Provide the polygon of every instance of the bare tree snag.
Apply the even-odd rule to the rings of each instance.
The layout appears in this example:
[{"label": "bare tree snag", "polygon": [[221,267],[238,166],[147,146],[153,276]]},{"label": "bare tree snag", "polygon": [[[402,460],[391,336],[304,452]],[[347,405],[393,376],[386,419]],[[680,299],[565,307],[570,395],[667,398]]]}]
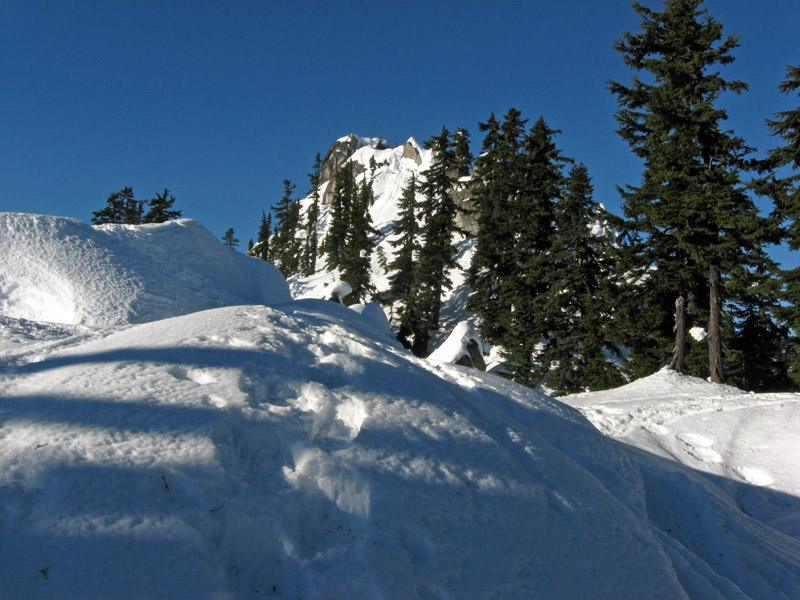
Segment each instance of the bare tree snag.
[{"label": "bare tree snag", "polygon": [[675,344],[673,350],[673,358],[669,368],[677,372],[681,372],[683,366],[683,362],[686,352],[686,330],[685,307],[685,300],[682,294],[676,300],[675,305],[676,309],[675,316],[675,324],[674,328],[675,336]]}]

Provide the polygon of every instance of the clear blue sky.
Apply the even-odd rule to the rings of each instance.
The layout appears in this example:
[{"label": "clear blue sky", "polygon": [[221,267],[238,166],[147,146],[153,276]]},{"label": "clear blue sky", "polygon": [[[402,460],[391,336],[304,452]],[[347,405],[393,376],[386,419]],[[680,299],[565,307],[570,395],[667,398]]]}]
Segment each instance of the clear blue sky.
[{"label": "clear blue sky", "polygon": [[[245,249],[247,239],[256,235],[260,214],[281,196],[283,179],[291,178],[304,195],[314,157],[342,135],[382,136],[394,145],[412,136],[423,142],[443,127],[469,129],[476,151],[482,139],[477,124],[514,106],[533,122],[539,116],[563,132],[556,140],[566,154],[587,165],[594,180],[596,198],[619,215],[616,185],[638,182],[641,166],[614,132],[615,99],[605,88],[608,79],[630,81],[631,74],[611,45],[626,30],[636,30],[638,18],[625,0],[435,1],[306,2],[302,1],[82,1],[0,0],[0,211],[18,211],[69,216],[88,222],[110,193],[130,185],[140,200],[168,187],[177,198],[176,207],[218,235],[233,226]],[[708,0],[704,6],[725,25],[725,32],[741,36],[735,63],[722,71],[725,77],[749,82],[750,92],[726,99],[730,127],[761,153],[775,145],[762,121],[776,111],[796,107],[798,98],[781,95],[777,89],[788,64],[800,64],[799,0]],[[645,0],[646,5],[660,10],[661,1]]]}]

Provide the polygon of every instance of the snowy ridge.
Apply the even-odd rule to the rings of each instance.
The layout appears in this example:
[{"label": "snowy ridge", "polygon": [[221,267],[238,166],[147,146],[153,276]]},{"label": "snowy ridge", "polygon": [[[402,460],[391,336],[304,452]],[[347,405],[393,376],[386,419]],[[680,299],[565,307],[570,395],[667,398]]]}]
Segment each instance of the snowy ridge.
[{"label": "snowy ridge", "polygon": [[0,268],[0,315],[55,323],[103,326],[145,322],[219,306],[258,303],[268,304],[287,301],[290,297],[284,279],[272,265],[242,255],[227,248],[200,224],[188,219],[148,225],[102,225],[93,227],[69,218],[0,212],[0,253],[4,258]]}]

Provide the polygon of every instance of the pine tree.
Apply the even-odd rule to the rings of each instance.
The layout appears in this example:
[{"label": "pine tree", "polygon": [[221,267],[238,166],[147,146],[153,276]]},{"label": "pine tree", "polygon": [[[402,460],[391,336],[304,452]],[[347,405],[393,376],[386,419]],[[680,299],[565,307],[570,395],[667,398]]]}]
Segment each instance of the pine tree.
[{"label": "pine tree", "polygon": [[411,344],[409,338],[418,325],[418,320],[413,313],[413,306],[408,306],[407,300],[414,289],[416,269],[416,259],[419,253],[419,235],[420,229],[417,217],[417,189],[416,178],[413,174],[408,184],[404,187],[399,206],[400,212],[399,219],[392,224],[392,233],[397,237],[388,243],[396,249],[393,260],[387,265],[390,272],[389,281],[389,297],[393,303],[400,302],[398,339],[405,347],[410,348]]},{"label": "pine tree", "polygon": [[284,276],[288,277],[299,272],[301,245],[301,240],[297,238],[300,216],[300,206],[298,201],[292,198],[295,187],[288,178],[284,182],[284,192],[278,203],[270,208],[276,220],[276,231],[270,242],[270,251],[272,261],[281,271]]},{"label": "pine tree", "polygon": [[424,198],[421,207],[421,213],[423,217],[422,240],[416,272],[413,299],[409,304],[419,317],[413,332],[412,351],[418,355],[426,354],[431,332],[438,329],[442,302],[442,292],[452,286],[449,271],[456,266],[455,260],[456,250],[453,244],[453,238],[457,231],[455,220],[457,208],[452,196],[453,180],[452,175],[455,165],[450,133],[444,126],[440,135],[430,139],[426,144],[433,152],[433,159],[430,168],[423,172],[424,180],[419,186]]},{"label": "pine tree", "polygon": [[156,196],[148,201],[149,210],[142,219],[142,223],[161,223],[181,217],[181,211],[171,210],[175,200],[166,187],[161,194],[156,194]]},{"label": "pine tree", "polygon": [[123,220],[123,203],[121,197],[120,192],[115,192],[107,198],[105,207],[98,211],[94,211],[91,221],[94,224],[121,223]]},{"label": "pine tree", "polygon": [[331,224],[329,228],[324,247],[324,251],[327,257],[327,269],[331,271],[341,267],[344,253],[352,206],[357,195],[357,187],[352,162],[347,162],[337,174],[333,182],[334,190],[331,202]]},{"label": "pine tree", "polygon": [[317,153],[312,173],[309,176],[311,183],[310,197],[311,201],[306,214],[305,233],[305,242],[303,252],[302,265],[301,274],[306,277],[313,275],[316,270],[316,261],[318,252],[317,233],[317,226],[319,215],[320,189],[320,177],[322,162],[319,153]]},{"label": "pine tree", "polygon": [[725,81],[713,68],[733,62],[730,53],[738,44],[737,39],[729,36],[722,42],[722,25],[700,8],[701,0],[667,0],[663,12],[656,12],[634,2],[633,8],[641,17],[640,34],[627,33],[614,45],[630,68],[648,73],[648,82],[635,76],[630,87],[611,81],[608,88],[618,97],[618,132],[644,162],[645,169],[640,187],[628,186],[622,193],[630,235],[629,254],[643,276],[640,285],[645,286],[644,300],[661,304],[655,324],[642,322],[634,336],[632,360],[645,360],[651,370],[670,351],[667,342],[673,328],[671,303],[675,302],[676,310],[673,368],[681,370],[686,343],[685,314],[704,295],[708,301],[708,374],[715,383],[725,380],[722,367],[722,309],[723,275],[739,262],[743,254],[757,246],[758,214],[740,182],[740,171],[748,150],[741,139],[719,128],[727,113],[713,105],[724,91],[741,92],[748,86],[740,81]]},{"label": "pine tree", "polygon": [[469,144],[470,140],[469,132],[465,129],[461,128],[457,128],[453,135],[453,156],[456,179],[469,176],[471,172],[473,159]]},{"label": "pine tree", "polygon": [[572,168],[568,177],[564,196],[556,201],[554,208],[556,228],[552,248],[553,268],[543,275],[553,293],[557,309],[557,315],[550,327],[544,351],[538,362],[551,367],[547,377],[547,386],[559,394],[610,388],[624,383],[618,368],[608,357],[620,358],[620,351],[615,343],[611,316],[617,295],[613,280],[614,265],[610,257],[611,243],[608,237],[593,233],[592,226],[603,212],[592,197],[593,190],[587,168],[581,164]]},{"label": "pine tree", "polygon": [[[761,169],[769,174],[756,180],[753,186],[756,191],[771,198],[774,203],[774,211],[772,216],[783,224],[784,230],[782,236],[792,250],[797,251],[800,247],[800,106],[795,109],[776,113],[775,118],[765,120],[772,135],[777,136],[783,140],[785,144],[769,151],[766,163]],[[787,361],[790,365],[791,375],[800,385],[800,267],[780,273],[783,284],[781,296],[784,305],[780,311],[787,324],[790,331],[794,332],[787,350]],[[787,77],[779,86],[782,93],[789,94],[797,92],[800,97],[800,66],[787,66]]]},{"label": "pine tree", "polygon": [[510,203],[521,187],[521,158],[526,121],[521,118],[521,112],[513,108],[506,113],[502,126],[492,114],[486,123],[479,124],[479,130],[486,132],[481,152],[475,164],[473,201],[477,206],[479,228],[476,237],[476,247],[468,274],[468,281],[473,291],[466,304],[469,311],[482,317],[478,328],[483,339],[498,346],[509,332],[511,313],[510,297],[505,291],[511,280],[511,273],[515,266],[512,254],[514,243],[514,224],[510,217]]},{"label": "pine tree", "polygon": [[547,282],[547,274],[555,268],[552,247],[554,236],[554,203],[561,197],[564,180],[562,165],[567,161],[554,144],[554,137],[559,131],[550,129],[540,116],[525,138],[522,161],[518,172],[521,176],[519,191],[511,198],[509,218],[516,228],[513,236],[514,244],[506,258],[510,257],[510,277],[505,283],[503,292],[506,296],[501,304],[511,307],[508,331],[501,342],[514,380],[525,385],[535,385],[542,381],[548,372],[550,365],[539,361],[540,345],[548,336],[560,317],[555,297],[558,290],[551,289]]},{"label": "pine tree", "polygon": [[266,261],[271,261],[270,250],[270,239],[272,235],[272,217],[271,213],[267,216],[262,209],[262,216],[256,241],[252,248],[248,254]]},{"label": "pine tree", "polygon": [[107,200],[104,208],[98,211],[93,212],[92,224],[114,223],[119,224],[140,224],[142,220],[143,209],[142,202],[135,200],[133,191],[131,187],[125,187],[120,191],[110,195]]},{"label": "pine tree", "polygon": [[796,386],[790,379],[789,368],[792,357],[789,330],[784,319],[786,308],[780,304],[782,280],[778,273],[778,266],[760,249],[749,254],[747,262],[734,268],[726,285],[727,292],[737,299],[729,304],[727,310],[732,319],[731,328],[735,331],[726,342],[729,349],[726,358],[726,368],[729,382],[743,389],[758,392],[793,390]]},{"label": "pine tree", "polygon": [[229,228],[222,237],[223,242],[227,247],[232,249],[239,245],[239,239],[235,237],[234,228]]},{"label": "pine tree", "polygon": [[351,207],[351,211],[342,258],[342,279],[348,283],[352,289],[351,293],[343,299],[343,303],[348,305],[365,301],[371,295],[375,293],[375,289],[371,282],[371,254],[375,244],[375,238],[379,233],[372,225],[368,208],[373,204],[374,196],[371,184],[362,181],[359,187],[357,195]]}]

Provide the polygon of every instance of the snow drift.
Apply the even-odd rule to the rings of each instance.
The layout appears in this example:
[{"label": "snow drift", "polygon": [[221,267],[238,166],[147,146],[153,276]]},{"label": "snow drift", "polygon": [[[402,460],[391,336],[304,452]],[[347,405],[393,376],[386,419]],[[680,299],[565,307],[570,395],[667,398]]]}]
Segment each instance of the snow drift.
[{"label": "snow drift", "polygon": [[287,283],[273,266],[230,250],[197,222],[186,219],[159,224],[90,226],[74,219],[13,213],[0,213],[0,307],[0,315],[39,321],[100,326],[147,322],[209,308],[239,304],[271,304],[290,300]]},{"label": "snow drift", "polygon": [[[381,317],[322,300],[222,307],[141,324],[127,325],[131,313],[113,313],[106,290],[156,313],[145,297],[93,283],[92,262],[74,260],[72,270],[61,267],[63,288],[84,290],[78,322],[123,323],[100,330],[0,317],[0,593],[4,598],[395,599],[576,598],[787,599],[800,597],[800,542],[779,516],[797,515],[797,499],[789,493],[764,495],[775,503],[769,522],[736,495],[757,492],[757,486],[690,468],[643,443],[637,448],[604,435],[575,408],[488,373],[413,357],[387,336]],[[129,265],[149,252],[130,277],[131,287],[160,279],[166,267],[182,282],[177,252],[157,252],[148,231],[118,227],[100,231],[68,220],[14,216],[18,233],[4,247],[18,256],[30,247],[54,248],[69,256],[102,255],[110,265]],[[609,433],[618,433],[648,405],[667,427],[670,387],[657,379],[619,392],[619,419],[606,421]],[[197,261],[186,268],[213,285],[207,302],[240,301],[246,288],[233,276],[226,290],[217,263]],[[14,266],[16,289],[2,288],[11,300],[25,296],[34,268]],[[204,301],[169,296],[165,287],[160,306],[185,308]],[[759,395],[739,394],[738,407],[764,407]],[[659,409],[639,397],[666,389]],[[175,223],[176,231],[207,235],[199,226]],[[574,401],[591,416],[594,403],[589,395]],[[113,254],[100,252],[108,238],[116,240]],[[798,395],[783,395],[782,403],[798,406]]]}]

